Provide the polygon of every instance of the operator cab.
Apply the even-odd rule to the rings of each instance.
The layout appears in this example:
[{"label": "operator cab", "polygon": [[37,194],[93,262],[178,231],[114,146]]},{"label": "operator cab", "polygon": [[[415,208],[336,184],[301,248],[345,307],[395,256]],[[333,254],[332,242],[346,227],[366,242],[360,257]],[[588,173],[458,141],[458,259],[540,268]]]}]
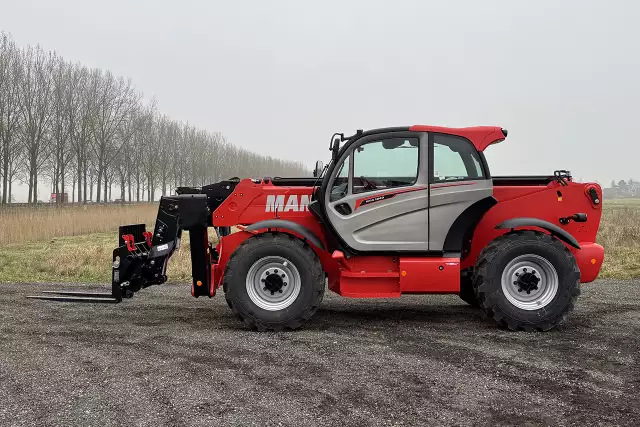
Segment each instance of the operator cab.
[{"label": "operator cab", "polygon": [[[392,128],[358,133],[352,137],[345,138],[340,134],[334,134],[331,145],[332,159],[324,175],[320,195],[322,216],[341,248],[351,253],[392,252],[432,253],[441,255],[445,252],[461,252],[462,233],[455,231],[468,225],[495,203],[492,197],[493,187],[486,161],[478,147],[485,148],[497,128],[473,128],[455,129],[419,127],[409,128]],[[474,142],[465,136],[465,131],[474,136]],[[494,142],[504,139],[504,133],[500,133]],[[483,209],[470,208],[479,203],[483,205]],[[481,139],[478,130],[488,135]],[[470,210],[481,213],[469,214]]]}]

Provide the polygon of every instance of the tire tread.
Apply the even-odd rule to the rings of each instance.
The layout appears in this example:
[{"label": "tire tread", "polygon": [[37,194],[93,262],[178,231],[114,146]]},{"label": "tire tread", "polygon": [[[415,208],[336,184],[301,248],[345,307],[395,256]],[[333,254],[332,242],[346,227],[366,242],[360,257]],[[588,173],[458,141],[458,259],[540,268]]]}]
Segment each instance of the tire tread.
[{"label": "tire tread", "polygon": [[[528,331],[547,331],[564,322],[569,314],[575,307],[580,291],[580,271],[573,255],[564,244],[550,235],[542,232],[531,230],[518,230],[510,232],[498,237],[492,241],[482,250],[477,259],[472,278],[473,288],[477,298],[479,306],[484,310],[488,317],[492,318],[504,328],[515,331],[521,330]],[[551,245],[560,250],[567,265],[571,266],[571,275],[567,279],[569,283],[576,282],[569,292],[570,298],[564,310],[556,315],[545,318],[543,322],[533,325],[507,315],[496,301],[488,295],[489,287],[487,281],[491,279],[489,271],[489,267],[496,257],[514,246],[533,241],[547,245]]]},{"label": "tire tread", "polygon": [[[258,234],[244,241],[231,255],[226,267],[223,280],[223,289],[225,293],[225,299],[235,316],[240,319],[247,328],[261,331],[272,331],[279,332],[286,329],[294,330],[299,328],[313,317],[323,299],[325,290],[324,283],[325,274],[317,254],[307,243],[300,239],[287,233],[272,232]],[[295,248],[302,256],[308,259],[311,266],[312,285],[316,287],[313,293],[311,302],[302,311],[298,316],[288,319],[282,323],[266,322],[261,320],[253,313],[243,311],[229,296],[228,289],[238,273],[236,271],[245,256],[252,251],[254,247],[267,243],[270,239],[274,244],[285,245]]]}]

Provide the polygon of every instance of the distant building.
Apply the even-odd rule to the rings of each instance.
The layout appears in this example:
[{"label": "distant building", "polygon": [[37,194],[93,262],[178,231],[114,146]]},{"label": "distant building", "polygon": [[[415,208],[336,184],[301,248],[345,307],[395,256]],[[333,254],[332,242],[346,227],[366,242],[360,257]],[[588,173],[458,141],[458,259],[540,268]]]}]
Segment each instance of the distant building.
[{"label": "distant building", "polygon": [[51,193],[50,198],[50,204],[54,204],[58,203],[58,200],[60,200],[60,203],[68,203],[68,193],[64,192],[66,193]]}]

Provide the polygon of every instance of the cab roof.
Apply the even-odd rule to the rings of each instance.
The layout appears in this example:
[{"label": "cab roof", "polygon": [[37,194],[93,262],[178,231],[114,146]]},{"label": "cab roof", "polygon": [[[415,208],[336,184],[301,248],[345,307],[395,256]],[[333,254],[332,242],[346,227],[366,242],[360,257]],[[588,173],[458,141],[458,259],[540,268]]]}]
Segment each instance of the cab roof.
[{"label": "cab roof", "polygon": [[431,132],[464,137],[471,141],[478,151],[482,152],[490,145],[503,141],[507,137],[508,131],[499,127],[491,126],[482,126],[458,128],[453,128],[425,125],[414,125],[409,128],[410,131],[423,132]]}]

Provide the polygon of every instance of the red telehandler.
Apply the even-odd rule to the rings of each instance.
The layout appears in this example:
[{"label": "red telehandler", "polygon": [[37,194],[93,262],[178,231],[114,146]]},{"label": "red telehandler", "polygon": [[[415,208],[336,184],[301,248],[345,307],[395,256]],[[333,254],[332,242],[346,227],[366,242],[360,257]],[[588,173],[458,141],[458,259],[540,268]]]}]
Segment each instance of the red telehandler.
[{"label": "red telehandler", "polygon": [[[317,165],[314,178],[233,179],[198,188],[177,188],[177,195],[161,198],[154,232],[146,232],[144,224],[121,226],[119,247],[113,251],[112,293],[53,292],[39,298],[67,301],[118,302],[151,285],[165,283],[168,259],[179,247],[182,230],[189,230],[192,267],[192,296],[213,297],[221,287],[230,308],[249,327],[261,330],[296,329],[311,319],[321,302],[326,287],[342,296],[358,298],[387,298],[410,294],[458,294],[465,302],[481,308],[501,325],[512,330],[549,330],[564,320],[576,303],[581,284],[596,280],[605,252],[595,241],[602,213],[602,190],[597,183],[575,183],[568,171],[558,170],[551,176],[492,177],[482,151],[507,137],[507,131],[498,127],[448,128],[420,125],[362,131],[348,137],[335,133],[330,141],[331,161],[325,169]],[[220,239],[215,248],[209,244],[208,232],[211,226]]]}]

